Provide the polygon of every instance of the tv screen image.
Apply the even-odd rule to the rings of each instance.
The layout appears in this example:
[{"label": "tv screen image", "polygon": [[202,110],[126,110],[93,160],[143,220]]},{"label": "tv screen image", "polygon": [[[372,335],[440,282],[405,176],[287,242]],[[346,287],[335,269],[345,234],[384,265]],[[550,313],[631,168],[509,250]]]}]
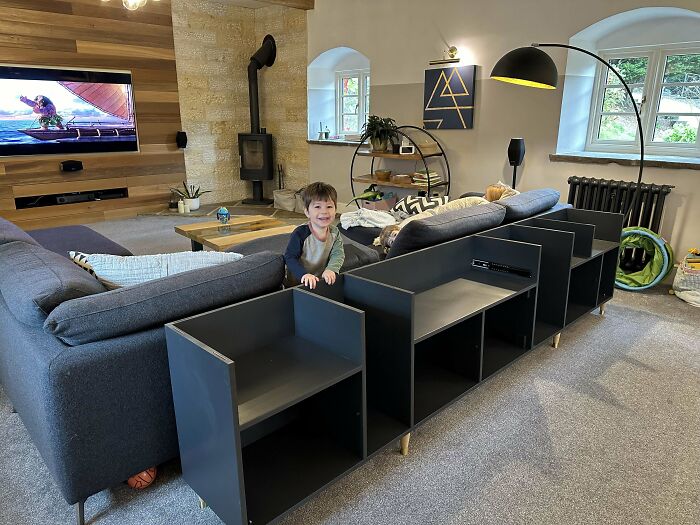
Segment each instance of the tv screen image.
[{"label": "tv screen image", "polygon": [[0,156],[24,155],[138,151],[138,142],[133,100],[131,73],[121,72],[67,70],[61,69],[7,66],[0,66]]}]

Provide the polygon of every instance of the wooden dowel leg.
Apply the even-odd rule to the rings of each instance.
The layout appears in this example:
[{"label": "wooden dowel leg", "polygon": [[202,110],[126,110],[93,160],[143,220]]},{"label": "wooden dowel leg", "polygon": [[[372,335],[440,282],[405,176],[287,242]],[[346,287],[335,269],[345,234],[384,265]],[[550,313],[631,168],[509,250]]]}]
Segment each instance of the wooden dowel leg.
[{"label": "wooden dowel leg", "polygon": [[558,348],[560,339],[561,333],[558,333],[554,335],[552,341],[552,345],[554,348]]},{"label": "wooden dowel leg", "polygon": [[198,496],[198,500],[199,508],[203,510],[203,509],[207,508],[208,505],[207,504],[202,498]]},{"label": "wooden dowel leg", "polygon": [[400,451],[403,456],[405,456],[408,454],[410,437],[412,435],[409,433],[405,435],[400,439]]},{"label": "wooden dowel leg", "polygon": [[605,314],[606,304],[608,303],[604,303],[600,305],[599,309],[600,315],[604,315]]}]

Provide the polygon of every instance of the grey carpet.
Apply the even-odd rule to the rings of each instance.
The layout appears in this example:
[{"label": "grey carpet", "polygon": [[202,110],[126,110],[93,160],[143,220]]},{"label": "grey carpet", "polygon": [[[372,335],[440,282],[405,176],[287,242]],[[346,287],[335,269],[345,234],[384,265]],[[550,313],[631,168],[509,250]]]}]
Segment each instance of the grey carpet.
[{"label": "grey carpet", "polygon": [[[410,455],[404,458],[392,450],[382,452],[282,520],[285,525],[396,524],[661,524],[688,525],[700,523],[700,346],[697,339],[700,311],[659,289],[646,294],[617,291],[604,316],[591,314],[563,332],[559,350],[544,344],[469,393],[464,398],[419,428],[412,437]],[[17,414],[11,414],[8,401],[0,388],[0,525],[71,524],[74,516],[51,481]],[[210,508],[200,512],[195,495],[182,480],[177,462],[162,466],[157,482],[146,491],[133,491],[123,484],[87,499],[86,512],[90,524],[220,524]],[[113,238],[131,249],[139,245],[122,227]],[[94,225],[101,232],[111,225]]]}]

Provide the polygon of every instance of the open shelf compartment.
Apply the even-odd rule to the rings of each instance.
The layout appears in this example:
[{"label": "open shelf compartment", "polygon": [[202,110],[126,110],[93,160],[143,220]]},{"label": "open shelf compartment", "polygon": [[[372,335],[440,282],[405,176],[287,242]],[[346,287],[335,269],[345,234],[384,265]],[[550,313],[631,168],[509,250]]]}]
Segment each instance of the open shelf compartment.
[{"label": "open shelf compartment", "polygon": [[478,235],[531,243],[541,246],[540,273],[544,278],[539,281],[537,293],[537,303],[533,344],[537,345],[559,333],[565,327],[566,317],[566,311],[570,271],[570,262],[572,258],[575,233],[568,231],[516,224],[509,224]]},{"label": "open shelf compartment", "polygon": [[480,381],[483,314],[478,314],[456,324],[432,337],[427,338],[415,344],[414,379],[414,413],[415,423],[419,423],[460,397]]},{"label": "open shelf compartment", "polygon": [[[355,289],[354,295],[366,302],[363,306],[352,303],[366,312],[367,327],[376,325],[376,335],[392,334],[375,348],[367,344],[368,404],[373,405],[373,395],[386,395],[386,387],[375,394],[369,389],[376,355],[391,353],[401,361],[402,371],[408,365],[412,371],[412,382],[409,387],[412,426],[417,424],[463,395],[480,380],[484,312],[523,296],[532,297],[526,304],[519,301],[514,303],[530,310],[526,313],[517,312],[529,321],[529,327],[519,326],[529,348],[532,343],[533,321],[541,246],[510,240],[473,236],[445,243],[351,271],[344,275],[345,284]],[[392,375],[391,360],[383,363],[386,378]],[[407,402],[405,393],[401,401]],[[395,308],[401,303],[401,311]]]},{"label": "open shelf compartment", "polygon": [[583,263],[571,269],[569,292],[566,315],[566,325],[572,323],[583,315],[588,313],[598,305],[598,298],[601,273],[602,254]]},{"label": "open shelf compartment", "polygon": [[534,322],[537,297],[536,290],[532,289],[505,302],[499,304],[485,311],[483,350],[482,379],[485,379],[525,354],[533,345]]},{"label": "open shelf compartment", "polygon": [[414,303],[413,340],[419,342],[453,325],[503,301],[537,286],[539,268],[540,246],[531,244],[487,237],[473,236],[445,243],[351,271],[349,275],[369,280],[412,294]]},{"label": "open shelf compartment", "polygon": [[364,313],[360,311],[299,289],[289,289],[166,325],[166,335],[183,474],[188,483],[227,524],[267,523],[296,505],[366,457],[364,365]]}]

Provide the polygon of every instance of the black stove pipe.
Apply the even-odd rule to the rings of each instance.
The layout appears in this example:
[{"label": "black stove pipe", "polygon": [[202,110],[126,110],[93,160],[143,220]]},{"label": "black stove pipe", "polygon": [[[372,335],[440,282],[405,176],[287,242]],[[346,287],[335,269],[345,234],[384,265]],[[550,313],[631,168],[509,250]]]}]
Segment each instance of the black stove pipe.
[{"label": "black stove pipe", "polygon": [[270,67],[274,64],[276,56],[276,46],[274,38],[269,34],[264,37],[262,45],[251,58],[248,68],[249,95],[250,107],[251,133],[257,134],[260,133],[260,124],[257,71],[265,66]]}]

